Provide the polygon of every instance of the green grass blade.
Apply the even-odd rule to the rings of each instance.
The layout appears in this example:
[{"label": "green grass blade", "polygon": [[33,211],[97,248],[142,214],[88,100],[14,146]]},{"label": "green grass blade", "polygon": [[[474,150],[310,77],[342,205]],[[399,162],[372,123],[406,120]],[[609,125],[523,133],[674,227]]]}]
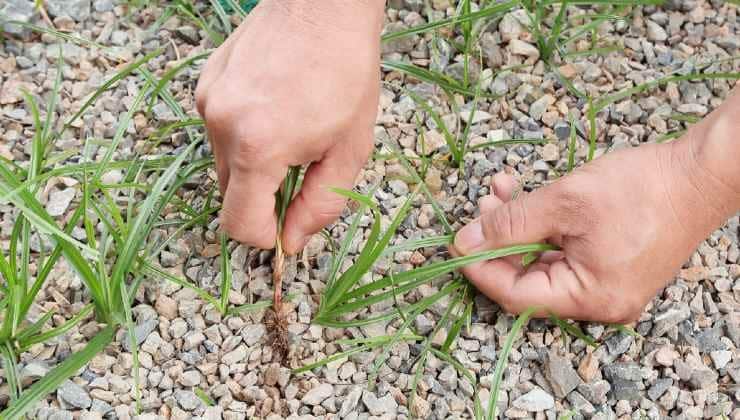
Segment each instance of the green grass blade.
[{"label": "green grass blade", "polygon": [[227,238],[225,233],[221,233],[221,276],[222,280],[221,285],[221,289],[220,312],[224,315],[228,312],[229,298],[232,281],[232,273],[229,258],[229,253],[227,245]]},{"label": "green grass blade", "polygon": [[50,372],[23,393],[20,398],[3,411],[0,415],[1,420],[18,420],[25,414],[35,406],[37,402],[50,393],[57,389],[64,380],[76,374],[78,370],[88,363],[92,358],[106,347],[113,339],[115,330],[114,327],[109,325],[104,328],[97,334],[92,339],[82,350],[72,354]]},{"label": "green grass blade", "polygon": [[494,420],[496,417],[496,406],[498,401],[498,397],[505,367],[508,363],[508,358],[514,343],[518,336],[519,332],[529,319],[539,308],[529,308],[518,316],[511,329],[496,363],[487,412],[487,420]]},{"label": "green grass blade", "polygon": [[61,325],[38,335],[31,335],[18,340],[23,349],[27,349],[31,346],[35,344],[48,341],[67,332],[87,317],[94,309],[94,304],[87,304],[81,311]]}]

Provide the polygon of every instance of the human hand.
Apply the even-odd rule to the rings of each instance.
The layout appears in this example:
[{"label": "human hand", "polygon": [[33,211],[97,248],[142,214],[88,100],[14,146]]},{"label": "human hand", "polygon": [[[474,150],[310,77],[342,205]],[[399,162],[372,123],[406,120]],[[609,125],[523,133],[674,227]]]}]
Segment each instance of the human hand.
[{"label": "human hand", "polygon": [[709,138],[730,138],[727,120],[716,115],[695,127],[680,141],[663,145],[646,145],[638,148],[613,152],[588,164],[554,183],[512,200],[516,184],[512,177],[502,173],[495,176],[492,185],[493,194],[480,200],[480,217],[459,231],[452,252],[465,254],[519,244],[547,241],[560,247],[561,251],[546,252],[531,266],[523,268],[521,255],[473,264],[464,268],[463,273],[486,295],[501,305],[507,312],[518,313],[534,306],[544,308],[538,315],[547,316],[549,312],[565,318],[619,323],[636,320],[647,303],[668,282],[704,238],[740,208],[740,183],[735,162],[734,173],[718,173],[718,161],[737,159],[738,146],[718,148],[715,158],[707,159]]},{"label": "human hand", "polygon": [[198,110],[205,120],[209,139],[213,148],[220,189],[224,197],[220,221],[223,228],[233,239],[262,248],[272,248],[276,241],[277,229],[274,193],[278,190],[289,167],[311,163],[300,191],[287,211],[283,235],[283,248],[289,253],[298,252],[310,236],[338,217],[344,205],[344,199],[326,189],[330,187],[351,188],[373,147],[373,130],[379,93],[379,38],[383,14],[383,2],[378,0],[350,2],[331,0],[316,2],[305,0],[263,0],[233,34],[210,57],[201,75],[196,92]]}]

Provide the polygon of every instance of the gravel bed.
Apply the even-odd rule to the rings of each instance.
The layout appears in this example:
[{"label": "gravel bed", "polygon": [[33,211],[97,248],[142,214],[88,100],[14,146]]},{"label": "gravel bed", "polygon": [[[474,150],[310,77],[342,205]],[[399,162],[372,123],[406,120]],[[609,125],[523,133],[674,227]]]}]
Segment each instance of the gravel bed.
[{"label": "gravel bed", "polygon": [[[140,344],[141,412],[136,412],[132,355],[122,330],[108,348],[37,407],[30,419],[185,419],[306,418],[383,419],[419,417],[440,419],[472,417],[474,388],[450,365],[431,356],[421,379],[418,396],[409,407],[408,396],[418,347],[404,343],[395,345],[374,389],[368,388],[367,366],[377,354],[365,351],[306,374],[294,375],[291,370],[341,350],[338,339],[380,335],[395,331],[397,323],[336,330],[310,324],[330,267],[331,247],[326,236],[315,235],[301,256],[289,259],[284,279],[288,292],[297,295],[289,304],[291,351],[286,366],[273,361],[261,312],[224,318],[191,290],[166,282],[145,282],[135,302],[136,337]],[[564,335],[548,321],[532,320],[512,351],[498,402],[503,418],[574,419],[740,418],[740,215],[735,216],[703,242],[671,283],[649,305],[634,326],[639,338],[600,324],[581,324],[599,342],[596,348]],[[46,11],[57,29],[92,40],[106,48],[80,46],[12,25],[0,48],[0,156],[21,164],[28,161],[34,122],[19,89],[45,99],[52,88],[61,47],[64,64],[61,98],[56,110],[60,122],[74,113],[96,88],[129,61],[162,47],[165,51],[146,64],[149,71],[160,75],[180,62],[213,47],[203,31],[175,15],[151,30],[164,8],[154,5],[131,9],[113,0],[46,0]],[[511,13],[489,27],[480,39],[484,61],[472,63],[486,90],[502,98],[478,101],[471,144],[506,138],[543,138],[551,141],[543,145],[516,145],[470,152],[465,158],[465,176],[443,164],[434,164],[425,175],[426,183],[457,229],[477,215],[477,199],[488,194],[492,174],[502,171],[514,174],[528,190],[560,177],[567,167],[568,113],[574,114],[579,134],[576,159],[583,162],[587,153],[585,103],[569,93],[540,60],[532,39],[522,24],[527,15]],[[558,67],[577,87],[597,97],[671,73],[683,74],[738,54],[738,8],[721,1],[670,1],[662,8],[637,8],[626,21],[606,22],[599,30],[600,39],[624,46],[612,53],[572,58]],[[683,126],[669,116],[676,112],[702,117],[720,104],[734,84],[724,80],[671,83],[613,104],[598,114],[598,155],[617,148],[638,146]],[[417,106],[404,88],[429,99],[451,125],[456,119],[437,88],[385,70],[375,133],[379,151],[384,140],[399,145],[409,157],[423,150],[418,139]],[[494,366],[514,319],[485,298],[478,296],[472,324],[455,344],[454,356],[479,379],[480,398],[486,405]],[[207,225],[190,228],[161,253],[159,265],[217,294],[220,272],[217,218]],[[85,138],[110,139],[143,80],[133,76],[102,95],[93,108],[56,144],[54,153],[81,149]],[[234,305],[271,299],[271,253],[230,243]],[[66,264],[58,264],[32,311],[33,316],[55,308],[54,325],[72,317],[88,300],[82,282]],[[92,318],[55,341],[34,346],[21,360],[21,380],[28,385],[81,346],[99,330]],[[161,102],[149,114],[136,114],[116,158],[171,153],[184,145],[184,133],[172,134],[151,151],[148,135],[177,117]],[[429,35],[403,38],[384,44],[382,58],[438,67],[455,76],[463,66],[452,44],[440,39],[433,50]],[[396,160],[370,160],[357,182],[361,192],[382,181],[375,197],[386,216],[403,203],[411,190],[403,166]],[[39,194],[50,214],[63,220],[82,195],[76,179],[61,177],[51,179]],[[400,228],[395,242],[444,233],[430,205],[420,198]],[[422,0],[389,0],[387,31],[398,30],[428,21]],[[432,248],[395,254],[375,267],[373,275],[414,267],[445,256],[444,249]],[[193,66],[172,81],[169,89],[188,114],[196,115],[193,96],[200,66]],[[0,14],[45,25],[28,0],[4,0]],[[216,180],[211,170],[184,188],[182,199],[198,204]],[[10,204],[0,205],[0,247],[6,250],[17,212]],[[431,119],[424,121],[426,152],[446,152],[444,139]],[[347,208],[341,219],[326,230],[334,241],[342,240],[354,214]],[[413,322],[419,332],[430,332],[444,307],[421,314]],[[436,19],[455,13],[447,0],[431,0],[429,13]],[[704,67],[703,72],[738,71],[737,62],[728,61]],[[413,301],[438,291],[436,286],[423,286],[401,298]],[[8,402],[9,386],[0,374],[0,407]],[[354,256],[369,226],[368,218],[350,249]],[[105,174],[111,184],[121,179],[119,170]],[[497,69],[532,63],[528,68],[501,72]],[[216,404],[207,404],[195,391],[204,391]],[[387,310],[387,304],[368,307],[370,313]],[[152,236],[172,233],[162,228]],[[36,252],[44,245],[35,237]]]}]

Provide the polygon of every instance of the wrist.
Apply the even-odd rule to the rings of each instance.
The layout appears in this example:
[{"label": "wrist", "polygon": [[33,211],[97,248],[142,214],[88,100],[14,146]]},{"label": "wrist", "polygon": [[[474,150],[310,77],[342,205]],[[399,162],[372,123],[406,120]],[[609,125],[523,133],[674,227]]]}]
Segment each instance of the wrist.
[{"label": "wrist", "polygon": [[725,103],[699,123],[689,129],[686,135],[672,145],[677,151],[684,163],[680,169],[686,171],[692,188],[701,194],[700,200],[717,213],[723,220],[735,214],[740,208],[740,145],[740,91],[732,93]]}]

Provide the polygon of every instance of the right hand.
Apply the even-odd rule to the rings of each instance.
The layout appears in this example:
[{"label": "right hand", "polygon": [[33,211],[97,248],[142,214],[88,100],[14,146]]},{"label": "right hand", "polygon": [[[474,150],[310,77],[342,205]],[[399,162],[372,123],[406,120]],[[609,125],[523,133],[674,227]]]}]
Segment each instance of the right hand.
[{"label": "right hand", "polygon": [[494,177],[491,195],[480,200],[480,217],[459,231],[451,251],[462,255],[514,245],[547,241],[560,247],[561,251],[546,252],[530,267],[523,268],[521,255],[473,264],[464,268],[463,272],[482,292],[511,313],[520,313],[531,307],[545,308],[537,316],[547,316],[549,312],[565,318],[616,323],[635,321],[651,298],[672,279],[675,273],[690,256],[699,243],[740,208],[740,180],[719,176],[716,165],[706,165],[700,157],[701,142],[708,144],[708,138],[728,137],[732,132],[709,127],[724,127],[719,112],[693,128],[678,142],[661,145],[647,145],[632,149],[613,152],[590,163],[554,183],[513,200],[516,181],[510,176],[501,173]]},{"label": "right hand", "polygon": [[384,10],[383,1],[305,0],[263,0],[228,39],[210,57],[201,75],[196,92],[198,110],[205,120],[209,139],[213,148],[220,188],[224,198],[220,219],[222,228],[234,239],[261,248],[273,248],[278,230],[274,210],[274,196],[290,166],[310,164],[301,190],[288,209],[283,232],[283,247],[289,253],[300,251],[311,235],[338,217],[344,206],[344,199],[326,189],[330,187],[350,188],[373,147],[373,132],[379,93],[379,38]]}]

